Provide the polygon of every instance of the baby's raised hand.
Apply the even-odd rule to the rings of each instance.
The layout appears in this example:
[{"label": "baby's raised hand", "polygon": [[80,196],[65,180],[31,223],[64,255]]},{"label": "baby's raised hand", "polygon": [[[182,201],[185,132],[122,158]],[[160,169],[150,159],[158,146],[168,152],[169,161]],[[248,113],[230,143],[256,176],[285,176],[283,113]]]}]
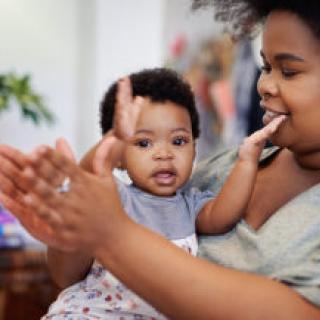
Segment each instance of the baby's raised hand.
[{"label": "baby's raised hand", "polygon": [[136,130],[136,125],[144,98],[138,96],[133,98],[132,89],[129,77],[121,79],[118,83],[118,86],[114,116],[113,121],[113,129],[109,131],[100,143],[96,151],[93,162],[93,171],[103,177],[105,169],[110,170],[121,165],[122,154],[123,150],[124,142],[128,141],[134,134]]},{"label": "baby's raised hand", "polygon": [[116,103],[114,116],[113,123],[114,134],[117,138],[122,140],[126,140],[130,139],[133,135],[135,131],[136,125],[144,98],[138,96],[133,98],[131,83],[129,77],[125,77],[118,82],[118,87],[116,99]]},{"label": "baby's raised hand", "polygon": [[287,117],[283,115],[274,119],[268,124],[266,126],[250,135],[249,137],[245,138],[239,150],[239,160],[247,160],[257,162],[263,149],[265,145],[267,140],[278,130],[281,124],[285,121]]}]

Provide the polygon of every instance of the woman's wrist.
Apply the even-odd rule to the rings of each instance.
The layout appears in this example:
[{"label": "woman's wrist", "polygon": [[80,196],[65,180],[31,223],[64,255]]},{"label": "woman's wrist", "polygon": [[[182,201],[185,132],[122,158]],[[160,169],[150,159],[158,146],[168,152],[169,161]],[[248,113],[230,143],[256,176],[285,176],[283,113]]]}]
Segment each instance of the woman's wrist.
[{"label": "woman's wrist", "polygon": [[135,224],[128,216],[125,212],[122,207],[115,206],[113,209],[114,213],[113,217],[107,221],[106,231],[102,237],[97,237],[98,241],[93,246],[93,255],[97,260],[102,261],[108,259],[108,260],[115,256],[120,252],[125,249],[126,245],[125,239],[127,234],[134,232]]}]

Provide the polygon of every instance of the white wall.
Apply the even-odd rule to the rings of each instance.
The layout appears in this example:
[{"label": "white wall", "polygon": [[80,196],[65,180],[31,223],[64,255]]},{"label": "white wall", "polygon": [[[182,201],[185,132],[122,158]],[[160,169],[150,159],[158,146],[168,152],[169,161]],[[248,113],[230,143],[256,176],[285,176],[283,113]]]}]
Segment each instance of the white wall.
[{"label": "white wall", "polygon": [[128,73],[145,67],[161,66],[163,58],[163,17],[165,0],[33,0],[0,0],[0,7],[0,72],[13,71],[20,75],[27,73],[31,73],[33,87],[43,95],[48,106],[57,116],[57,124],[52,127],[34,127],[31,123],[22,120],[16,108],[0,115],[0,143],[8,143],[26,151],[41,143],[52,144],[58,136],[65,136],[75,148],[78,155],[82,154],[101,136],[98,124],[98,106],[103,93],[111,82]]},{"label": "white wall", "polygon": [[100,137],[100,129],[98,125],[98,116],[99,104],[104,93],[110,84],[126,74],[148,67],[161,66],[163,62],[164,49],[163,48],[163,38],[164,10],[165,0],[121,0],[113,1],[97,0],[95,3],[95,9],[94,34],[96,46],[95,51],[92,55],[93,59],[92,70],[94,74],[93,78],[94,86],[90,86],[93,94],[92,104],[89,108],[84,108],[81,117],[82,126],[85,137],[80,146],[81,152],[85,150],[95,141]]},{"label": "white wall", "polygon": [[44,0],[0,0],[0,72],[15,71],[20,75],[27,73],[31,74],[33,87],[43,95],[48,106],[57,116],[57,124],[52,127],[42,126],[34,127],[31,122],[22,121],[16,107],[6,113],[0,114],[0,143],[7,143],[27,151],[42,143],[52,144],[58,136],[65,136],[74,147],[79,158],[101,136],[98,124],[98,115],[99,103],[103,94],[111,82],[128,73],[147,67],[161,66],[168,52],[167,48],[172,39],[181,32],[185,32],[192,41],[197,41],[210,34],[214,28],[211,12],[190,13],[190,0]]},{"label": "white wall", "polygon": [[61,133],[65,136],[74,144],[76,139],[75,122],[75,107],[77,99],[76,85],[77,79],[77,13],[77,0],[60,1],[54,0],[0,0],[0,7],[1,16],[0,23],[0,72],[15,71],[19,76],[29,72],[32,76],[32,83],[35,89],[44,96],[48,107],[53,110],[57,116],[57,125],[53,127],[35,127],[29,122],[23,121],[15,108],[9,112],[0,115],[0,142],[11,144],[24,150],[29,150],[39,143],[52,143]]}]

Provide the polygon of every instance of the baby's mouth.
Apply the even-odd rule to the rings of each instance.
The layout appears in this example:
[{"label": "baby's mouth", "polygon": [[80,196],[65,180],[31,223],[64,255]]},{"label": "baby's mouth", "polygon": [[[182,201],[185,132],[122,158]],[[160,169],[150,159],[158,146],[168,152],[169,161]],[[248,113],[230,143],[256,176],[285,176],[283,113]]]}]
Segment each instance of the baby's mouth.
[{"label": "baby's mouth", "polygon": [[170,185],[174,183],[176,178],[176,173],[172,170],[159,170],[161,171],[156,171],[152,176],[156,181],[157,184],[162,185]]}]

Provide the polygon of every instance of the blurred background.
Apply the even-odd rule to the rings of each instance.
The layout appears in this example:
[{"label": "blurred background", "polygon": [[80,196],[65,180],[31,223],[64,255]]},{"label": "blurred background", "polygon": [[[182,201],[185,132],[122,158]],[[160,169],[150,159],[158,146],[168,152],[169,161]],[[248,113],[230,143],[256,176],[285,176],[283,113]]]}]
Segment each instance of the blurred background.
[{"label": "blurred background", "polygon": [[[212,9],[190,12],[190,0],[0,0],[0,143],[6,143],[28,152],[40,144],[53,144],[58,137],[63,136],[71,143],[79,159],[100,137],[98,118],[99,104],[103,94],[111,83],[123,75],[149,67],[165,66],[176,70],[190,82],[195,93],[200,117],[202,134],[198,142],[197,161],[220,149],[238,145],[246,135],[261,127],[261,112],[255,84],[259,74],[259,37],[256,41],[243,40],[235,45],[223,32],[220,25],[214,21]],[[0,319],[27,320],[38,319],[58,291],[51,282],[46,269],[43,246],[29,236],[5,210],[0,207]]]}]

